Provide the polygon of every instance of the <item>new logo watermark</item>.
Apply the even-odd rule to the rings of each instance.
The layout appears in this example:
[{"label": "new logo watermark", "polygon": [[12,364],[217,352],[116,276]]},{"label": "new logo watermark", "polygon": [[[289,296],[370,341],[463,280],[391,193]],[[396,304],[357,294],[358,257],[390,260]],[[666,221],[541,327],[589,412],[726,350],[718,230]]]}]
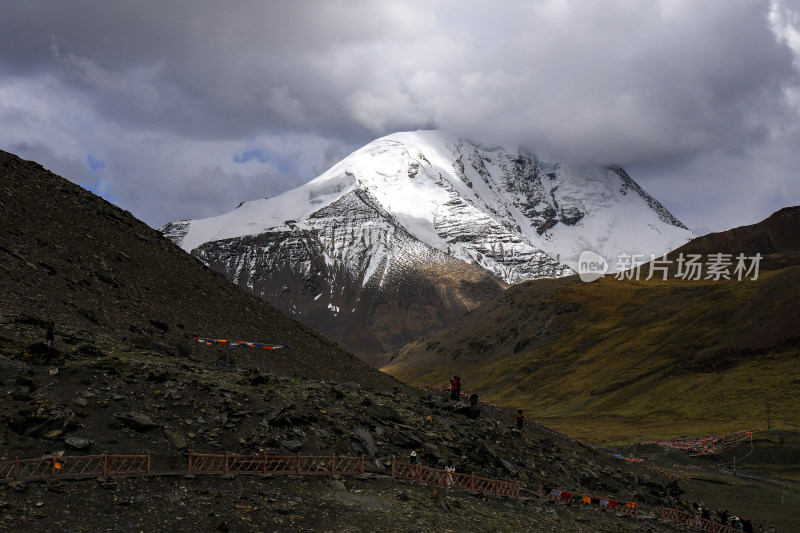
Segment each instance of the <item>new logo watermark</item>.
[{"label": "new logo watermark", "polygon": [[601,256],[591,251],[582,251],[579,257],[578,272],[580,279],[585,282],[591,282],[602,277],[608,272],[609,266],[607,261]]},{"label": "new logo watermark", "polygon": [[[727,253],[701,254],[690,254],[679,253],[674,260],[670,259],[667,253],[660,257],[649,253],[649,261],[645,254],[632,253],[620,253],[617,257],[614,272],[614,280],[637,280],[642,279],[649,280],[655,277],[665,280],[669,279],[696,280],[734,280],[741,281],[748,278],[754,281],[758,279],[761,257],[760,253],[750,256],[741,253],[735,256]],[[604,258],[594,252],[586,250],[579,255],[578,272],[581,281],[590,282],[600,278],[609,272],[609,264]],[[645,269],[647,274],[646,279],[643,275]]]}]

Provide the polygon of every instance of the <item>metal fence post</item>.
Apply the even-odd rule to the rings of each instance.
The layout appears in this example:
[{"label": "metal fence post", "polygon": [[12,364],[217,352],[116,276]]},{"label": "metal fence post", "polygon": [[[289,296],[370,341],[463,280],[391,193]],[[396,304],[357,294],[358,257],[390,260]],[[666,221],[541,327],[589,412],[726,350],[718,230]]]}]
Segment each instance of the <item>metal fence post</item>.
[{"label": "metal fence post", "polygon": [[107,477],[108,467],[108,459],[107,452],[104,452],[103,457],[103,477]]},{"label": "metal fence post", "polygon": [[360,472],[363,476],[364,470],[365,458],[364,454],[361,455],[360,468]]},{"label": "metal fence post", "polygon": [[15,461],[14,476],[15,481],[19,481],[19,479],[20,461],[19,457],[17,457]]},{"label": "metal fence post", "polygon": [[225,474],[228,474],[229,472],[229,460],[228,453],[226,450],[225,455]]},{"label": "metal fence post", "polygon": [[149,452],[147,455],[147,472],[148,476],[150,474],[151,462],[151,456]]},{"label": "metal fence post", "polygon": [[331,475],[335,475],[336,465],[336,455],[337,454],[333,453],[331,467]]},{"label": "metal fence post", "polygon": [[470,485],[471,491],[474,492],[475,488],[475,478],[474,474],[472,475],[470,475],[471,480]]},{"label": "metal fence post", "polygon": [[301,467],[301,457],[300,453],[297,454],[297,458],[296,471],[297,475],[300,475]]},{"label": "metal fence post", "polygon": [[50,475],[52,481],[55,479],[56,467],[56,461],[55,456],[51,456],[50,458],[51,464],[51,471]]},{"label": "metal fence post", "polygon": [[263,454],[263,472],[265,476],[267,473],[267,466],[268,464],[267,453]]}]

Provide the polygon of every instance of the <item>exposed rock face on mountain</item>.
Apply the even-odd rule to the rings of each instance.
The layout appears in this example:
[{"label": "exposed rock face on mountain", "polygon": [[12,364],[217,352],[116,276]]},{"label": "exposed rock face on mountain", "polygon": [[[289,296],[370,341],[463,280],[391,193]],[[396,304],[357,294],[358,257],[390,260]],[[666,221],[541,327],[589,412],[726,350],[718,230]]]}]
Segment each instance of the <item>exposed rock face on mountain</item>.
[{"label": "exposed rock face on mountain", "polygon": [[576,169],[540,161],[525,151],[483,147],[463,140],[448,140],[438,131],[394,134],[364,146],[312,182],[274,198],[245,203],[233,211],[215,218],[173,222],[161,229],[166,236],[239,284],[339,341],[368,360],[393,351],[406,342],[446,325],[469,309],[495,295],[506,285],[530,279],[558,277],[571,273],[582,250],[590,249],[610,259],[621,251],[660,254],[685,242],[691,233],[619,167]]},{"label": "exposed rock face on mountain", "polygon": [[468,310],[498,294],[503,284],[476,267],[454,258],[415,239],[378,207],[367,192],[355,190],[310,216],[303,225],[291,223],[261,234],[205,243],[194,250],[194,254],[214,269],[232,276],[234,282],[268,299],[274,305],[301,318],[318,329],[331,335],[345,346],[358,349],[365,359],[379,366],[382,360],[375,355],[390,353],[412,339],[449,325]]},{"label": "exposed rock face on mountain", "polygon": [[235,339],[294,346],[302,375],[354,380],[359,375],[387,383],[395,383],[322,336],[236,286],[129,213],[35,164],[0,150],[0,314],[39,325],[43,341],[47,324],[53,322],[57,333],[65,327],[114,338],[131,346],[142,345],[173,355],[188,355],[193,348],[198,357],[203,349],[192,341],[192,336]]}]

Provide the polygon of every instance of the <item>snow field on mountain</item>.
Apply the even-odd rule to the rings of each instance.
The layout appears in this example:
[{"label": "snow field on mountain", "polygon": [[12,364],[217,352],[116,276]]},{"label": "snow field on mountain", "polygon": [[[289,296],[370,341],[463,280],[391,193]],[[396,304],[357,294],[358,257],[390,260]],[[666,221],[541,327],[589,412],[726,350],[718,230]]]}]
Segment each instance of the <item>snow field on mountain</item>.
[{"label": "snow field on mountain", "polygon": [[435,260],[428,247],[475,265],[507,283],[570,274],[583,250],[591,250],[606,258],[613,270],[619,253],[663,254],[693,237],[660,205],[618,168],[577,168],[538,161],[533,155],[513,149],[483,147],[464,140],[452,140],[435,130],[391,134],[364,146],[309,183],[273,198],[246,202],[238,208],[218,217],[174,223],[170,235],[189,251],[203,243],[273,231],[310,232],[318,237],[328,268],[343,268],[366,285],[373,277],[382,280],[395,263],[424,257]]}]

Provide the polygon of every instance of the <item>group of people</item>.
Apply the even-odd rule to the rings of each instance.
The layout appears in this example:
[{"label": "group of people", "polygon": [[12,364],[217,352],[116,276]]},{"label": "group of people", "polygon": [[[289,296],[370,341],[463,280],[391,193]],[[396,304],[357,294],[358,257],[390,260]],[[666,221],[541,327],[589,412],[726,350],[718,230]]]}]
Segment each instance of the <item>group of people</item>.
[{"label": "group of people", "polygon": [[[754,533],[753,525],[750,519],[741,519],[737,516],[730,516],[727,510],[719,510],[716,512],[717,516],[717,521],[719,524],[731,526],[737,531],[741,531],[744,533]],[[695,513],[698,516],[703,519],[713,521],[710,510],[705,505],[694,503]]]},{"label": "group of people", "polygon": [[[445,481],[444,485],[447,487],[453,486],[454,480],[455,466],[452,460],[448,460],[446,464],[444,469],[445,475],[444,481]],[[420,465],[419,457],[416,450],[412,450],[410,454],[409,460],[410,464],[415,465]]]}]

